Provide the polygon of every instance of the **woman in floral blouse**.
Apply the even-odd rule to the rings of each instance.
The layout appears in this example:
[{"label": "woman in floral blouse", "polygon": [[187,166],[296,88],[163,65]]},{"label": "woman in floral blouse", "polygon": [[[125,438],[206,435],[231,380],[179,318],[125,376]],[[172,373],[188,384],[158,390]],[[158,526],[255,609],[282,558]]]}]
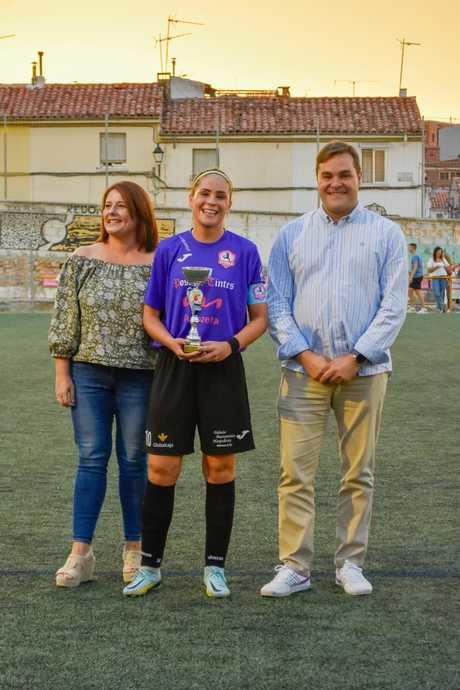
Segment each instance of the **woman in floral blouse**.
[{"label": "woman in floral blouse", "polygon": [[145,484],[146,460],[144,445],[144,429],[145,413],[156,358],[142,324],[144,294],[158,237],[157,229],[150,200],[146,192],[134,182],[120,182],[109,187],[103,196],[101,233],[96,244],[80,247],[68,258],[61,273],[49,335],[49,348],[55,360],[56,377],[55,390],[58,403],[71,409],[75,440],[79,455],[73,502],[73,542],[71,552],[64,565],[56,574],[56,585],[63,587],[75,587],[94,578],[95,558],[91,545],[97,521],[105,496],[107,467],[112,448],[112,424],[116,421],[116,451],[119,468],[119,492],[124,525],[123,580],[129,583],[140,564],[141,507]]}]

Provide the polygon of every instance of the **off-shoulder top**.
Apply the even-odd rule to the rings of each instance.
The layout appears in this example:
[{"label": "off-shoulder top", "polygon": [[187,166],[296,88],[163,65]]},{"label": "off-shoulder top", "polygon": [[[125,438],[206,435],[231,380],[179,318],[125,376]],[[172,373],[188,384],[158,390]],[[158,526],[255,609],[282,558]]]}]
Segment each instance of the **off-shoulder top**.
[{"label": "off-shoulder top", "polygon": [[149,338],[143,328],[143,299],[151,268],[142,264],[134,265],[116,264],[97,259],[72,254],[65,263],[60,275],[48,339],[50,352],[55,357],[116,367],[138,369],[154,369],[157,355],[151,347]]}]

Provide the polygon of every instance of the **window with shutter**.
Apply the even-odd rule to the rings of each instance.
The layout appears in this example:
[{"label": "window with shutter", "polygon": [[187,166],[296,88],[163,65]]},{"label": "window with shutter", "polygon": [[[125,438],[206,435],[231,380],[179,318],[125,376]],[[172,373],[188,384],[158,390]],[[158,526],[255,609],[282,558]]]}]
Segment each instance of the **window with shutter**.
[{"label": "window with shutter", "polygon": [[375,174],[374,179],[375,182],[385,182],[385,152],[382,150],[374,150],[374,162],[375,160],[374,170]]},{"label": "window with shutter", "polygon": [[100,161],[102,165],[109,164],[117,164],[126,163],[127,159],[126,152],[126,133],[108,133],[108,136],[104,133],[100,133]]},{"label": "window with shutter", "polygon": [[362,179],[364,183],[369,183],[373,182],[373,153],[372,149],[364,149],[362,152]]},{"label": "window with shutter", "polygon": [[370,149],[362,149],[362,179],[363,183],[380,183],[385,182],[385,150],[381,149]]},{"label": "window with shutter", "polygon": [[217,166],[217,153],[215,148],[210,149],[192,149],[193,162],[192,160],[193,168],[193,177],[199,173],[203,171]]}]

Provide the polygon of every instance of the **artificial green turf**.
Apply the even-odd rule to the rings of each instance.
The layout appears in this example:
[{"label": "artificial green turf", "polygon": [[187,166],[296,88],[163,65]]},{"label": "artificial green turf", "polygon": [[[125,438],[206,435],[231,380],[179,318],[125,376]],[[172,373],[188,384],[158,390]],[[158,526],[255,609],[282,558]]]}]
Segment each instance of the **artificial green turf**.
[{"label": "artificial green turf", "polygon": [[459,590],[458,450],[460,446],[458,427],[460,315],[410,315],[394,349],[395,372],[389,387],[379,448],[376,499],[367,566],[375,591],[371,597],[351,598],[334,585],[333,570],[335,504],[338,470],[333,424],[326,441],[317,480],[316,577],[312,591],[281,600],[264,600],[256,594],[277,561],[276,537],[278,456],[275,405],[279,371],[267,336],[245,354],[258,450],[240,458],[236,521],[228,564],[233,597],[224,601],[208,601],[200,591],[203,544],[203,491],[198,454],[187,459],[177,492],[176,509],[164,565],[164,581],[160,589],[139,600],[124,600],[121,595],[121,530],[114,458],[111,465],[109,489],[95,540],[99,581],[70,591],[54,588],[53,572],[65,560],[70,529],[71,496],[75,459],[69,415],[54,402],[52,368],[46,346],[47,314],[1,314],[0,323],[2,362],[0,413],[0,604],[0,689],[145,689],[176,690],[256,688],[261,690],[319,688],[457,689],[460,685],[458,668]]}]

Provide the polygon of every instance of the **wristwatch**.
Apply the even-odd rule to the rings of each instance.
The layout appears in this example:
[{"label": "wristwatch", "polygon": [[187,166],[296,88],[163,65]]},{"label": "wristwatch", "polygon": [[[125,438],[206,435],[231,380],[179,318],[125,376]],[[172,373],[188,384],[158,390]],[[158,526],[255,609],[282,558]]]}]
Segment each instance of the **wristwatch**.
[{"label": "wristwatch", "polygon": [[355,350],[354,349],[351,353],[351,354],[359,365],[363,364],[363,363],[367,362],[367,358],[362,354],[359,352]]}]

